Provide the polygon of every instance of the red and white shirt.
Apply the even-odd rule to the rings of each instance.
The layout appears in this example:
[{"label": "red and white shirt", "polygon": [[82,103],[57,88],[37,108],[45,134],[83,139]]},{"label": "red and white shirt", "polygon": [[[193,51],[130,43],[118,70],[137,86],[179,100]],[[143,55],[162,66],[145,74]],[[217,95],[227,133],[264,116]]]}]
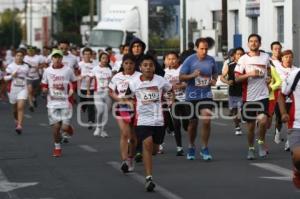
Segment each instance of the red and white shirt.
[{"label": "red and white shirt", "polygon": [[247,54],[243,55],[239,60],[238,63],[235,68],[235,73],[240,75],[245,74],[251,72],[255,70],[259,70],[260,76],[261,77],[251,77],[244,81],[243,84],[243,94],[242,92],[243,101],[258,101],[267,98],[269,98],[269,92],[268,87],[266,83],[266,80],[268,76],[269,60],[270,59],[268,54],[261,52],[260,52],[259,56],[250,56]]},{"label": "red and white shirt", "polygon": [[135,97],[136,102],[135,125],[138,126],[164,126],[164,121],[162,105],[162,99],[163,93],[170,91],[172,89],[172,85],[165,79],[161,76],[155,75],[151,81],[141,81],[141,74],[139,76],[131,80],[129,84],[129,88],[132,93]]},{"label": "red and white shirt", "polygon": [[46,87],[49,89],[47,99],[47,107],[50,108],[69,108],[70,104],[68,99],[69,95],[69,89],[75,82],[76,84],[76,78],[74,72],[68,67],[54,68],[50,65],[44,72],[42,80],[42,87]]},{"label": "red and white shirt", "polygon": [[281,64],[280,62],[280,64],[276,64],[276,66],[274,63],[275,67],[275,68],[280,77],[282,81],[284,81],[292,70],[296,69],[298,67],[292,66],[291,68],[287,67],[283,67]]},{"label": "red and white shirt", "polygon": [[288,128],[300,128],[300,80],[295,88],[295,89],[291,94],[291,92],[291,88],[296,76],[300,70],[300,69],[297,68],[292,71],[289,74],[282,84],[282,92],[285,96],[286,95],[292,94],[290,95],[291,101],[292,99],[291,107],[289,111],[290,119],[288,123]]},{"label": "red and white shirt", "polygon": [[[83,90],[87,90],[87,86],[89,80],[90,82],[90,78],[89,76],[94,67],[98,67],[94,65],[93,62],[86,62],[82,61],[78,63],[82,79],[81,80],[80,89]],[[90,90],[93,90],[94,88],[94,80],[92,80],[91,83]]]},{"label": "red and white shirt", "polygon": [[69,55],[64,55],[63,58],[62,62],[64,66],[66,66],[70,68],[74,71],[77,69],[78,69],[78,64],[77,57],[73,55],[70,53],[67,54]]},{"label": "red and white shirt", "polygon": [[97,66],[93,68],[89,76],[93,78],[95,78],[95,91],[107,91],[109,90],[108,87],[110,81],[112,77],[112,72],[110,68],[106,67]]},{"label": "red and white shirt", "polygon": [[140,76],[141,74],[140,72],[136,71],[131,75],[126,75],[122,72],[117,73],[111,80],[109,84],[109,88],[117,93],[119,98],[121,98],[125,97],[126,92],[128,88],[130,80],[134,79]]},{"label": "red and white shirt", "polygon": [[29,68],[28,64],[22,63],[24,64],[19,65],[14,62],[13,62],[7,66],[6,71],[7,74],[12,74],[16,72],[17,72],[17,76],[11,79],[11,81],[9,85],[8,92],[19,92],[20,90],[27,89],[27,80],[30,68],[29,70]]},{"label": "red and white shirt", "polygon": [[[171,69],[167,68],[165,69],[165,73],[164,78],[169,81],[172,85],[175,84],[180,84],[179,77],[181,66],[176,69]],[[178,101],[185,101],[185,89],[174,89],[175,97]]]},{"label": "red and white shirt", "polygon": [[39,65],[45,62],[44,61],[39,55],[36,55],[32,56],[26,55],[24,58],[24,62],[30,65],[31,66],[30,69],[28,76],[28,79],[31,80],[36,80],[40,78],[39,73]]}]

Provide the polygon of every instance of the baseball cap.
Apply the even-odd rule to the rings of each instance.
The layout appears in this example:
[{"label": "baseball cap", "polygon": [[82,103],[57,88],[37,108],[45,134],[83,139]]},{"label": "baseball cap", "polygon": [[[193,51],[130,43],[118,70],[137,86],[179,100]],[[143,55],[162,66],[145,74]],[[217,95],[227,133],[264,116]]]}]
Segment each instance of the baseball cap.
[{"label": "baseball cap", "polygon": [[53,57],[55,55],[61,55],[59,56],[63,57],[63,54],[61,50],[55,49],[54,49],[51,54],[50,56]]}]

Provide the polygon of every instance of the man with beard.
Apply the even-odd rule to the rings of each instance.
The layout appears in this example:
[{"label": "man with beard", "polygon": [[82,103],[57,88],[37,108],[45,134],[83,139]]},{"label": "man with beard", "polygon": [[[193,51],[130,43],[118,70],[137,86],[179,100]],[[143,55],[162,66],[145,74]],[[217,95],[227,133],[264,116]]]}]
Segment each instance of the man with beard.
[{"label": "man with beard", "polygon": [[270,71],[269,62],[270,58],[268,54],[261,52],[259,49],[261,45],[261,37],[256,34],[251,34],[248,38],[248,42],[249,52],[241,57],[235,69],[236,82],[243,82],[243,86],[242,97],[244,102],[243,107],[242,115],[244,119],[247,123],[248,139],[248,146],[249,144],[247,159],[251,160],[255,159],[255,150],[254,146],[255,134],[256,121],[257,119],[259,137],[258,138],[258,152],[260,157],[264,158],[267,154],[266,150],[264,146],[266,130],[267,126],[268,116],[269,91],[268,86],[270,78]]}]

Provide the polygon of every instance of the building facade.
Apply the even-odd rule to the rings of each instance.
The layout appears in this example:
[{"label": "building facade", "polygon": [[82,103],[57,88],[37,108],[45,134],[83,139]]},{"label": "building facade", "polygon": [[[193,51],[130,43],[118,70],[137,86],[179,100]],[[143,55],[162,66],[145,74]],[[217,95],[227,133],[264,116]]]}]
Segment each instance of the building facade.
[{"label": "building facade", "polygon": [[[298,11],[300,4],[300,0],[228,0],[227,21],[228,19],[228,49],[241,46],[247,50],[247,40],[250,33],[258,33],[262,38],[262,49],[270,53],[270,44],[274,41],[280,41],[284,49],[292,49],[295,53],[299,53],[299,29],[300,16]],[[295,63],[299,64],[299,56],[295,55]]]}]

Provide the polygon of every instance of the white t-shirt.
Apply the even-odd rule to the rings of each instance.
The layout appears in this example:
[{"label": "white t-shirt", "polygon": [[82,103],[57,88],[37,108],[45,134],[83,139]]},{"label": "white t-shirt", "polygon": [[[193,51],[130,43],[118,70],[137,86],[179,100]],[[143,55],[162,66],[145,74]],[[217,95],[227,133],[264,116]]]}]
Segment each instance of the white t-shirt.
[{"label": "white t-shirt", "polygon": [[109,84],[109,88],[117,93],[119,98],[125,97],[126,91],[127,91],[130,80],[131,80],[141,75],[141,73],[137,71],[136,71],[131,75],[124,75],[124,73],[122,72],[117,73],[111,80]]},{"label": "white t-shirt", "polygon": [[69,55],[64,55],[63,58],[62,63],[63,61],[63,65],[68,67],[72,69],[73,71],[78,68],[78,66],[77,57],[73,55],[70,53],[67,54]]},{"label": "white t-shirt", "polygon": [[[290,110],[289,111],[290,119],[288,123],[288,128],[300,128],[300,81],[298,81],[298,83],[293,92],[291,96],[290,96],[292,101]],[[299,68],[296,68],[290,72],[285,80],[283,80],[282,87],[282,93],[285,95],[289,95],[291,92],[291,88],[295,79],[296,76],[300,70]]]},{"label": "white t-shirt", "polygon": [[42,80],[42,85],[47,85],[49,90],[47,100],[47,107],[50,108],[69,108],[70,105],[68,100],[69,94],[68,89],[68,85],[76,81],[76,78],[74,73],[69,67],[65,67],[54,69],[52,66],[47,68],[44,72]]},{"label": "white t-shirt", "polygon": [[95,91],[108,91],[108,86],[110,81],[112,77],[112,72],[110,68],[106,67],[103,67],[97,66],[93,68],[89,76],[93,78],[95,78]]},{"label": "white t-shirt", "polygon": [[268,54],[262,52],[261,51],[259,56],[250,56],[247,54],[243,55],[239,60],[238,63],[235,68],[235,73],[239,74],[243,74],[251,72],[258,69],[261,75],[262,76],[253,78],[253,77],[248,78],[247,80],[243,82],[243,91],[242,95],[244,101],[256,101],[264,99],[269,97],[269,92],[268,87],[266,83],[266,81],[268,74],[268,68],[270,67],[269,62],[270,59]]},{"label": "white t-shirt", "polygon": [[[81,91],[82,90],[87,90],[87,84],[90,79],[89,75],[90,75],[92,70],[93,70],[94,67],[97,67],[92,63],[94,62],[85,63],[87,62],[82,61],[78,64],[79,66],[79,70],[80,68],[82,78],[80,86]],[[94,88],[94,80],[92,80],[90,88],[92,91]]]},{"label": "white t-shirt", "polygon": [[24,58],[24,62],[29,64],[31,66],[30,69],[28,76],[29,81],[30,80],[34,80],[39,79],[39,65],[45,62],[44,61],[41,57],[42,56],[36,55],[32,56],[26,55]]},{"label": "white t-shirt", "polygon": [[131,80],[129,84],[129,88],[133,95],[135,96],[136,102],[135,125],[140,126],[164,126],[164,120],[162,106],[162,99],[163,93],[171,90],[172,86],[167,80],[160,76],[155,75],[151,81],[141,81],[141,74],[135,78]]},{"label": "white t-shirt", "polygon": [[6,69],[6,73],[11,74],[15,73],[17,70],[17,75],[14,79],[13,77],[10,86],[9,92],[17,92],[24,89],[27,89],[26,84],[27,86],[27,80],[29,72],[29,67],[28,65],[24,63],[25,64],[18,65],[14,62],[10,64],[9,64]]},{"label": "white t-shirt", "polygon": [[290,72],[297,68],[298,67],[292,66],[291,68],[285,67],[283,67],[279,61],[280,64],[274,64],[275,66],[275,68],[281,79],[283,81],[286,79]]},{"label": "white t-shirt", "polygon": [[[167,68],[165,69],[165,73],[164,78],[169,81],[172,85],[174,84],[178,84],[180,83],[179,78],[179,77],[181,66],[176,69],[171,69]],[[178,101],[185,101],[185,90],[183,89],[174,89],[175,97]]]}]

